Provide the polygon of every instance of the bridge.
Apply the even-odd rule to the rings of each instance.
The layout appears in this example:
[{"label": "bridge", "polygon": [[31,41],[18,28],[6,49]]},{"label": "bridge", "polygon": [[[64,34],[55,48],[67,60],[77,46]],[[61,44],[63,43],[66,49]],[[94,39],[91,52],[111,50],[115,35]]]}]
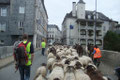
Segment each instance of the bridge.
[{"label": "bridge", "polygon": [[[10,46],[8,50],[6,46],[4,49],[1,49],[0,47],[0,51],[1,53],[2,51],[2,55],[0,52],[1,58],[0,56],[0,80],[18,80],[19,78],[19,72],[15,73],[14,64],[12,63],[13,61],[13,57],[11,57],[11,53],[8,53],[7,52],[9,52],[9,49],[11,52]],[[120,66],[120,58],[119,60],[120,56],[120,52],[116,52],[112,51],[102,50],[102,56],[103,56],[101,60],[102,60],[101,65],[100,63],[99,69],[104,75],[109,77],[113,80],[117,80],[117,78],[114,74],[114,69],[119,66]],[[29,80],[33,80],[33,79],[35,75],[35,73],[38,67],[39,67],[41,63],[45,62],[45,63],[47,62],[47,58],[46,56],[42,56],[41,54],[41,50],[36,50],[35,55],[34,61],[32,66],[31,69],[32,67],[31,75],[31,79]],[[1,64],[5,63],[7,64],[4,64],[4,66]],[[3,53],[5,52],[6,52],[7,53]]]}]

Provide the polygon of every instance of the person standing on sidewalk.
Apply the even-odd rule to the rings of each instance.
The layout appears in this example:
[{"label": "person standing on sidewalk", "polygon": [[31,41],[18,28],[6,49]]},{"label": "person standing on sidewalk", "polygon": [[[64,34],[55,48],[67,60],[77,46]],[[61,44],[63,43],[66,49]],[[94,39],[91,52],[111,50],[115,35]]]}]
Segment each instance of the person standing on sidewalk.
[{"label": "person standing on sidewalk", "polygon": [[20,59],[18,64],[17,64],[20,74],[20,80],[29,80],[30,78],[30,74],[31,66],[33,61],[34,53],[34,48],[32,42],[28,41],[28,36],[29,35],[25,34],[23,36],[23,41],[21,43],[25,45],[26,52],[28,60],[27,61],[24,65],[22,64],[20,64],[24,61],[20,62],[22,61]]},{"label": "person standing on sidewalk", "polygon": [[99,67],[101,60],[100,60],[102,56],[101,53],[101,52],[97,45],[95,45],[93,53],[94,54],[93,57],[93,61],[96,66]]},{"label": "person standing on sidewalk", "polygon": [[45,40],[43,39],[41,44],[42,50],[42,54],[44,57],[44,54],[46,46]]}]

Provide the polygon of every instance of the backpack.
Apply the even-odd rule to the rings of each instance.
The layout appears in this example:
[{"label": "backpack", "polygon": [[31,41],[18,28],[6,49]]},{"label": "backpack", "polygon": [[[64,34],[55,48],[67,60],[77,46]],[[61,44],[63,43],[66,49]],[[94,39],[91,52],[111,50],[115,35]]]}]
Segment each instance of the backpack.
[{"label": "backpack", "polygon": [[26,47],[29,42],[28,41],[25,45],[22,41],[21,43],[17,45],[14,49],[14,57],[16,61],[16,63],[19,67],[19,65],[24,65],[28,62],[28,58],[27,54]]}]

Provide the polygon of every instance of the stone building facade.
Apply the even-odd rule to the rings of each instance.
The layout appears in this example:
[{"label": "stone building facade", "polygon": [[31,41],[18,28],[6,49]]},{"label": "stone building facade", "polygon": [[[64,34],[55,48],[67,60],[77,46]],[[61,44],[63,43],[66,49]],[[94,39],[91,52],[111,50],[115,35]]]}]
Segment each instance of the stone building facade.
[{"label": "stone building facade", "polygon": [[[38,48],[40,44],[40,40],[41,42],[42,38],[45,38],[46,40],[47,31],[48,17],[46,9],[44,4],[44,0],[4,0],[2,1],[4,2],[0,1],[0,9],[4,4],[4,6],[7,10],[5,11],[4,9],[4,14],[6,11],[7,16],[4,17],[0,16],[1,17],[3,18],[0,18],[0,22],[4,20],[6,20],[6,29],[5,27],[6,31],[4,32],[0,32],[0,37],[2,44],[0,44],[1,46],[8,45],[13,45],[13,43],[17,40],[19,36],[23,35],[25,33],[29,35],[29,40],[33,42],[35,49],[37,46]],[[2,35],[3,34],[5,35]]]},{"label": "stone building facade", "polygon": [[78,43],[84,46],[88,46],[86,45],[90,44],[94,45],[95,43],[95,26],[96,28],[96,43],[101,49],[103,46],[103,38],[107,31],[113,26],[117,25],[118,22],[116,21],[114,21],[110,19],[102,13],[101,12],[97,12],[96,15],[96,21],[95,18],[95,11],[91,11],[85,10],[85,4],[86,4],[83,0],[79,0],[79,1],[76,5],[76,2],[73,2],[73,6],[72,6],[73,8],[71,12],[66,14],[65,18],[64,19],[62,24],[62,28],[63,40],[64,44],[70,45],[74,45],[74,44]]},{"label": "stone building facade", "polygon": [[61,37],[62,35],[60,30],[57,25],[51,24],[49,24],[48,27],[48,44],[53,43],[61,43]]}]

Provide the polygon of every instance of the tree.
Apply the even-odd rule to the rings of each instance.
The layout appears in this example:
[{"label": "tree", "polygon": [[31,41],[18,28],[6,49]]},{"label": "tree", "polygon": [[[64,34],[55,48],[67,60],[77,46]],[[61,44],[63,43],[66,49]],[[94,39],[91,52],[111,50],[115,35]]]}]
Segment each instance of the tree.
[{"label": "tree", "polygon": [[111,31],[108,31],[105,36],[104,39],[104,49],[108,50],[119,51],[120,51],[120,36],[117,34]]}]

